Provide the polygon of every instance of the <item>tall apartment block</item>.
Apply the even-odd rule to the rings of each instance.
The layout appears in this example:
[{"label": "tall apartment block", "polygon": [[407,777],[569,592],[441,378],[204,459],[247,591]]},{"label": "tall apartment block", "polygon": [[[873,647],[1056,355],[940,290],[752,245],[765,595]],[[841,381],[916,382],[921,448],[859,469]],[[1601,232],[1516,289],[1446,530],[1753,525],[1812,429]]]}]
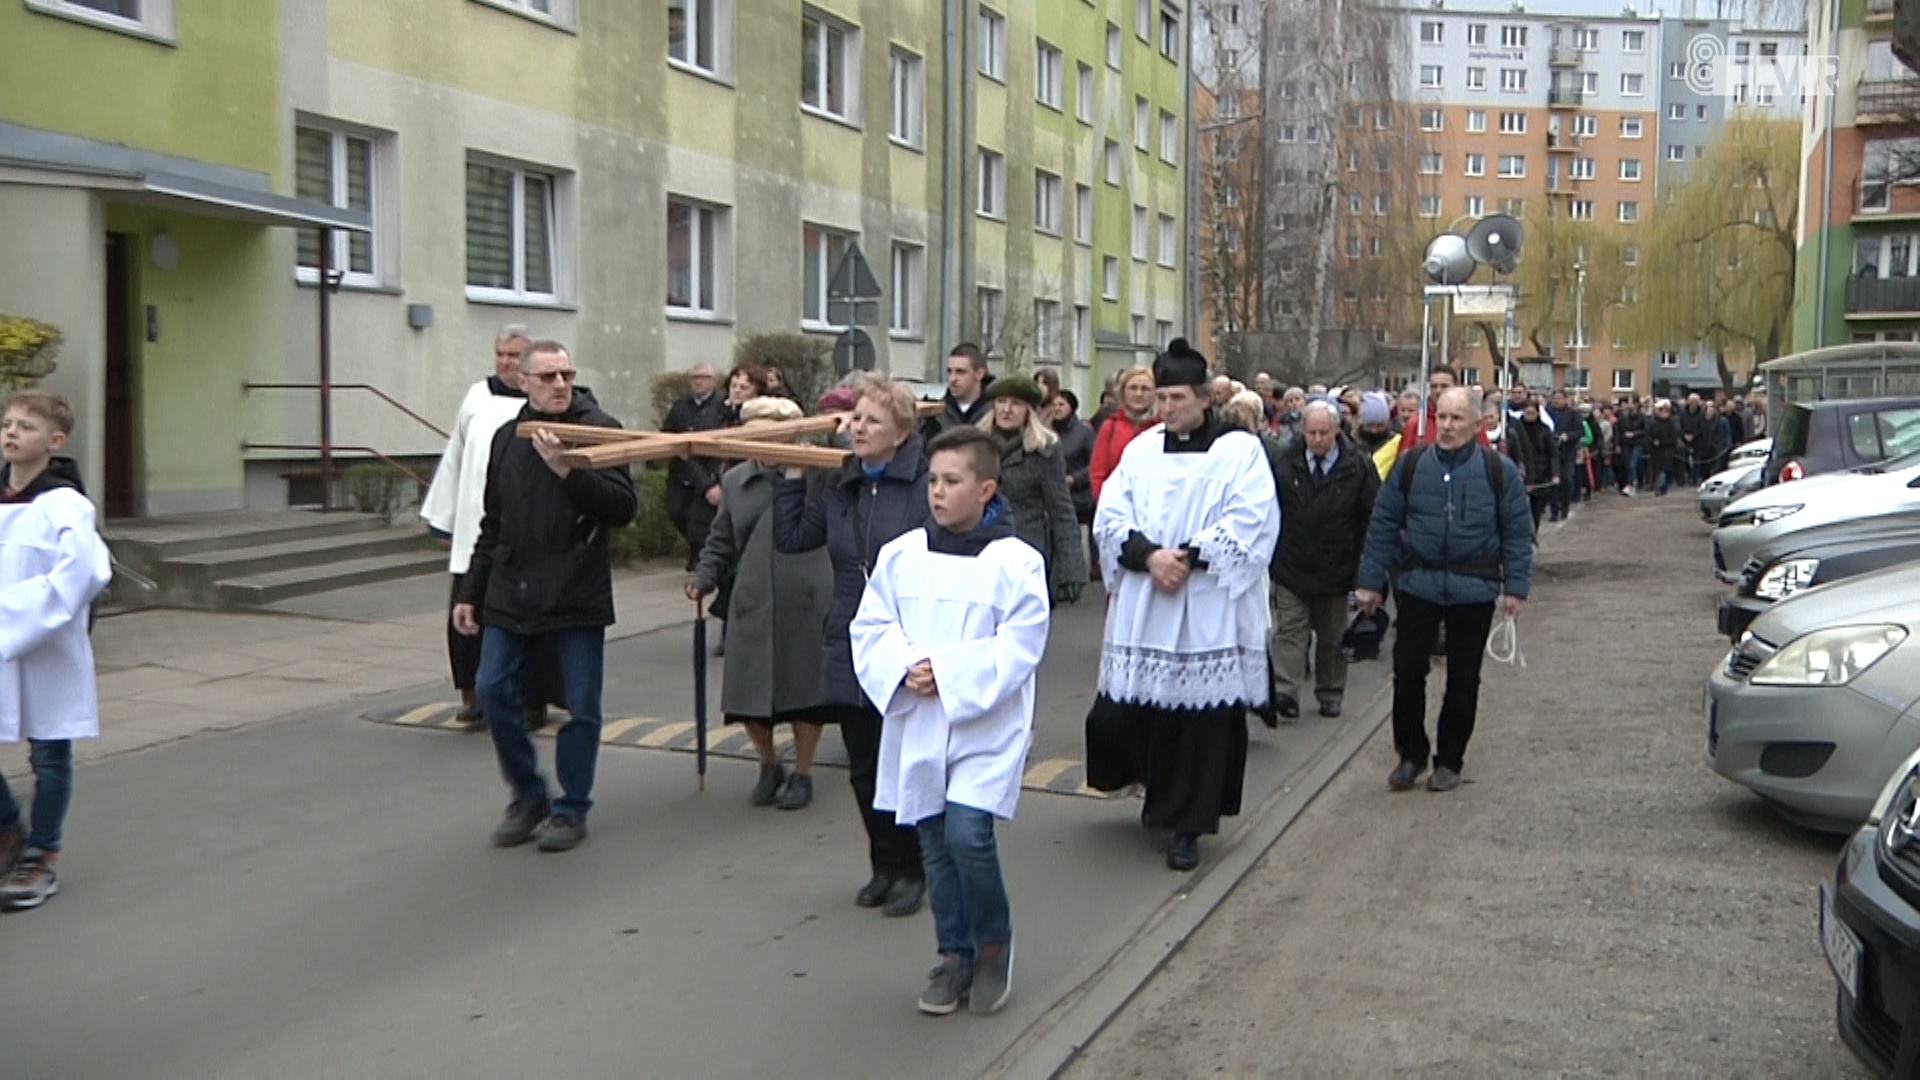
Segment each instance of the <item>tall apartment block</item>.
[{"label": "tall apartment block", "polygon": [[489,370],[491,339],[507,323],[568,343],[599,400],[633,426],[650,424],[652,376],[703,361],[726,366],[741,336],[769,331],[837,338],[829,278],[856,242],[880,285],[876,367],[937,381],[947,348],[964,338],[989,342],[1002,364],[1055,365],[1089,403],[1102,375],[1148,355],[1182,318],[1187,12],[1172,0],[666,0],[15,0],[1,5],[0,150],[0,308],[60,326],[67,341],[50,386],[71,396],[82,414],[75,451],[111,515],[280,507],[304,499],[290,485],[322,442],[314,384],[321,366],[321,262],[334,268],[327,355],[335,392],[331,443],[402,460],[438,453],[442,438],[408,411],[444,426],[467,386]]}]

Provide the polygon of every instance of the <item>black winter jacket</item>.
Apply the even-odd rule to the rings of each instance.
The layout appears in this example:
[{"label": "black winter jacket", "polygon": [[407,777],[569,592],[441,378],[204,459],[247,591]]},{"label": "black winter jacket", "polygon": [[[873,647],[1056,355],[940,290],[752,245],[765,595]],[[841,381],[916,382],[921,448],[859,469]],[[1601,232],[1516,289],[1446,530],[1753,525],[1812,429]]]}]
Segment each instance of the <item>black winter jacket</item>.
[{"label": "black winter jacket", "polygon": [[1353,587],[1365,542],[1367,529],[1381,481],[1370,455],[1344,434],[1337,437],[1338,456],[1324,483],[1315,484],[1304,438],[1287,443],[1275,467],[1275,481],[1281,504],[1281,535],[1270,564],[1270,576],[1276,584],[1301,597],[1345,593]]},{"label": "black winter jacket", "polygon": [[[681,433],[717,430],[727,425],[729,412],[726,400],[716,391],[703,402],[697,403],[691,395],[684,396],[672,406],[661,428],[662,433]],[[724,471],[724,463],[716,459],[700,457],[671,458],[668,465],[669,484],[690,488],[699,496],[713,486],[719,484]]]},{"label": "black winter jacket", "polygon": [[1622,413],[1616,421],[1616,437],[1621,448],[1629,451],[1637,446],[1646,447],[1648,418],[1641,412]]},{"label": "black winter jacket", "polygon": [[808,480],[783,478],[776,482],[772,512],[774,550],[784,554],[797,554],[826,545],[833,568],[833,594],[824,634],[824,698],[830,705],[859,706],[868,704],[853,671],[849,630],[880,547],[930,520],[927,490],[927,466],[922,439],[917,433],[908,436],[877,480],[868,480],[860,461],[854,458],[816,500],[808,500]]},{"label": "black winter jacket", "polygon": [[949,391],[943,398],[941,412],[925,417],[920,430],[923,440],[929,441],[945,431],[964,426],[975,426],[992,411],[992,403],[986,394],[986,388],[991,385],[993,377],[989,375],[983,378],[981,392],[970,407],[963,408]]},{"label": "black winter jacket", "polygon": [[1536,420],[1530,424],[1523,419],[1511,426],[1508,447],[1509,457],[1514,460],[1528,488],[1535,490],[1558,484],[1560,480],[1560,456],[1554,445],[1554,432],[1542,421]]},{"label": "black winter jacket", "polygon": [[[482,624],[524,634],[608,626],[615,621],[608,546],[609,532],[630,523],[638,509],[635,488],[627,466],[594,469],[574,468],[563,481],[544,463],[530,440],[516,436],[516,423],[507,423],[495,434],[491,449],[481,529],[462,586],[461,601],[475,606]],[[556,417],[535,413],[530,404],[522,408],[517,421],[540,420],[616,428],[621,424],[577,392],[568,411]]]}]

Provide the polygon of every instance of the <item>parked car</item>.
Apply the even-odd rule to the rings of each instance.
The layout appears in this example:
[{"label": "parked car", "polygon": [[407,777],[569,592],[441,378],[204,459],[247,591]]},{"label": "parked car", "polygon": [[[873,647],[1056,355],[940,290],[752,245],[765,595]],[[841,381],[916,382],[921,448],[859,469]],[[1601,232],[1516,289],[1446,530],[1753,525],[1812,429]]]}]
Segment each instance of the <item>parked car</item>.
[{"label": "parked car", "polygon": [[1868,514],[1887,514],[1920,509],[1920,452],[1885,463],[1884,470],[1870,466],[1871,471],[1828,473],[1792,483],[1769,486],[1737,500],[1722,511],[1711,539],[1715,575],[1726,584],[1736,583],[1746,563],[1760,547],[1790,533]]},{"label": "parked car", "polygon": [[1920,449],[1920,396],[1789,403],[1781,407],[1773,428],[1773,443],[1767,464],[1766,483],[1770,485],[1879,463]]},{"label": "parked car", "polygon": [[1887,767],[1920,749],[1920,641],[1910,640],[1909,627],[1920,626],[1920,568],[1911,564],[1811,590],[1776,604],[1759,616],[1709,677],[1706,698],[1706,760],[1716,772],[1758,794],[1785,818],[1824,831],[1850,832],[1866,818],[1886,778]]},{"label": "parked car", "polygon": [[1714,523],[1728,504],[1762,488],[1764,479],[1765,462],[1749,460],[1717,473],[1699,485],[1696,497],[1696,507],[1705,521]]},{"label": "parked car", "polygon": [[1912,1076],[1916,1048],[1920,1048],[1920,753],[1907,757],[1885,783],[1866,821],[1842,851],[1832,884],[1820,888],[1817,926],[1826,956],[1838,982],[1836,1020],[1842,1040],[1875,1075]]},{"label": "parked car", "polygon": [[1760,548],[1743,566],[1735,593],[1718,601],[1716,620],[1718,631],[1736,642],[1755,617],[1776,602],[1812,588],[1920,559],[1920,511],[1860,518],[1791,533]]},{"label": "parked car", "polygon": [[1728,462],[1729,469],[1751,464],[1764,464],[1770,456],[1773,440],[1769,438],[1762,438],[1747,442],[1734,449],[1730,455]]}]

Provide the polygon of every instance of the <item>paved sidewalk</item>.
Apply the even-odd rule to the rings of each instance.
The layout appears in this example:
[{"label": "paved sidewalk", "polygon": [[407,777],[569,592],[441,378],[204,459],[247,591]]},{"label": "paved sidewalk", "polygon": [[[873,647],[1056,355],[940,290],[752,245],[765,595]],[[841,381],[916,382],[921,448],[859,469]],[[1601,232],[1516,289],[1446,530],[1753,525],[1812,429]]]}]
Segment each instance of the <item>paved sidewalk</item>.
[{"label": "paved sidewalk", "polygon": [[[213,731],[228,731],[300,711],[339,705],[407,688],[439,686],[453,701],[445,645],[447,578],[438,575],[356,588],[282,604],[270,611],[228,612],[157,609],[102,618],[94,630],[103,737],[76,743],[76,758],[85,764]],[[616,623],[608,637],[615,641],[691,619],[693,607],[681,591],[684,576],[675,565],[659,563],[615,571]],[[0,767],[9,776],[26,772],[25,754],[7,754]]]}]

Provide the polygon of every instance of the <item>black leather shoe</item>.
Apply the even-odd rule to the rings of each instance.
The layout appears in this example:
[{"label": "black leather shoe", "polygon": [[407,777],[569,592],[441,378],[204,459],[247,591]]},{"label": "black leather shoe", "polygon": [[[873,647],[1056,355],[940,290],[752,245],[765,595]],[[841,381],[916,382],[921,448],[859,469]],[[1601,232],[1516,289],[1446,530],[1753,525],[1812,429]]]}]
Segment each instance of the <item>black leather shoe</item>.
[{"label": "black leather shoe", "polygon": [[1428,790],[1432,792],[1443,793],[1455,790],[1461,781],[1458,771],[1441,765],[1435,769],[1427,784]]},{"label": "black leather shoe", "polygon": [[1278,715],[1283,718],[1290,719],[1297,719],[1300,715],[1299,702],[1291,695],[1282,694],[1278,696],[1275,708]]},{"label": "black leather shoe", "polygon": [[1341,715],[1342,705],[1340,701],[1334,700],[1326,700],[1319,703],[1319,716],[1326,718],[1336,718]]},{"label": "black leather shoe", "polygon": [[1181,872],[1190,872],[1197,868],[1199,861],[1197,835],[1190,833],[1176,833],[1169,847],[1166,861],[1169,868]]},{"label": "black leather shoe", "polygon": [[883,914],[889,917],[903,917],[912,915],[920,909],[925,893],[925,880],[920,878],[901,878],[893,881],[885,896]]},{"label": "black leather shoe", "polygon": [[1390,789],[1396,791],[1405,791],[1413,788],[1424,770],[1421,763],[1408,759],[1403,759],[1390,774],[1388,781]]},{"label": "black leather shoe", "polygon": [[884,874],[877,873],[857,893],[855,901],[858,906],[865,908],[877,908],[883,904],[893,883],[891,878]]}]

